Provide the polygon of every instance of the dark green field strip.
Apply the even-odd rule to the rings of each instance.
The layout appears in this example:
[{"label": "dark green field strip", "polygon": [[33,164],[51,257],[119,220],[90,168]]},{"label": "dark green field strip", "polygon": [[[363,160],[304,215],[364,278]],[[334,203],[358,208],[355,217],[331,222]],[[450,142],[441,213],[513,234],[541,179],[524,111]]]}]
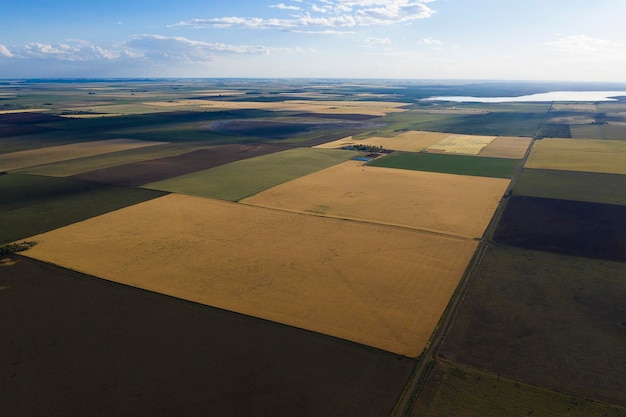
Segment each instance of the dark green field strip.
[{"label": "dark green field strip", "polygon": [[569,171],[534,169],[523,169],[514,189],[514,194],[537,197],[560,199],[613,204],[626,205],[626,175]]},{"label": "dark green field strip", "polygon": [[71,179],[36,176],[21,174],[0,175],[0,243],[5,243],[25,238],[128,206],[162,196],[163,192],[149,190],[120,188],[87,183]]},{"label": "dark green field strip", "polygon": [[479,176],[501,178],[511,178],[516,168],[519,164],[521,160],[502,158],[494,158],[470,156],[458,155],[451,155],[427,153],[417,153],[397,152],[383,158],[376,159],[368,164],[372,166],[403,169],[445,173],[462,175]]},{"label": "dark green field strip", "polygon": [[448,417],[469,416],[492,417],[524,416],[543,417],[626,417],[626,408],[614,406],[580,397],[574,397],[534,386],[468,367],[439,362],[435,366],[412,412],[411,417]]},{"label": "dark green field strip", "polygon": [[[3,413],[12,416],[34,416],[55,415],[69,417],[98,416],[200,416],[313,417],[346,416],[377,417],[389,415],[415,364],[413,360],[322,335],[117,284],[20,257],[13,257],[17,264],[0,266],[0,387]],[[185,263],[185,259],[169,259],[165,261]]]},{"label": "dark green field strip", "polygon": [[508,202],[493,238],[498,242],[519,247],[585,257],[626,262],[626,206],[565,200],[520,196],[512,196]]},{"label": "dark green field strip", "polygon": [[449,359],[497,374],[584,398],[593,398],[626,407],[626,380],[622,364],[626,363],[626,318],[623,313],[626,296],[626,264],[509,247],[492,245],[478,268],[453,325],[447,335],[442,350]]}]

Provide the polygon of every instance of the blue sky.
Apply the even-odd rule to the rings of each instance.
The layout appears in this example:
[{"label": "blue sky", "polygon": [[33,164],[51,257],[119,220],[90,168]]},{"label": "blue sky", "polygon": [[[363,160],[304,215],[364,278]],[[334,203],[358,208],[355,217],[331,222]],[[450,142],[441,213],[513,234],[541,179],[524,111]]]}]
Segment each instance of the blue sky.
[{"label": "blue sky", "polygon": [[53,77],[318,77],[361,78],[548,80],[626,82],[626,0],[277,0],[184,1],[138,0],[110,1],[72,0],[2,0],[0,19],[0,78]]}]

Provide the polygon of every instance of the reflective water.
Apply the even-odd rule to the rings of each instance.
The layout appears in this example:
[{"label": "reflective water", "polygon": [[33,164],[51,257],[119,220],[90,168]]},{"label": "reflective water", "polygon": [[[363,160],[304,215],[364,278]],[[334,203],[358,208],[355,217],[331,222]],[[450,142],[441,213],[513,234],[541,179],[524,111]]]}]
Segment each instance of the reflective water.
[{"label": "reflective water", "polygon": [[513,97],[482,97],[460,96],[444,96],[428,98],[424,100],[437,101],[468,102],[490,103],[513,102],[550,102],[554,101],[561,102],[571,101],[575,102],[586,101],[590,101],[594,102],[601,101],[616,101],[613,97],[626,96],[626,91],[556,91],[554,92],[543,93]]}]

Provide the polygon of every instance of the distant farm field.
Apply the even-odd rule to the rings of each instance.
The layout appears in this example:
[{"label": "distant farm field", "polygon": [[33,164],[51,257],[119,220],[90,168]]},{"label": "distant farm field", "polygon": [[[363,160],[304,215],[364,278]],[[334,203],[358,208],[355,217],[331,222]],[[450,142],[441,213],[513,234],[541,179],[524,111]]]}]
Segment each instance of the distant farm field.
[{"label": "distant farm field", "polygon": [[514,194],[537,197],[615,204],[626,205],[626,175],[585,172],[533,169],[523,169],[514,189]]},{"label": "distant farm field", "polygon": [[323,216],[352,219],[400,226],[472,238],[481,237],[509,183],[508,179],[463,176],[397,169],[382,169],[363,165],[356,161],[347,161],[342,164],[305,176],[269,189],[261,193],[242,200],[243,203]]},{"label": "distant farm field", "polygon": [[279,184],[343,162],[353,157],[356,153],[352,151],[298,148],[239,161],[195,173],[144,185],[148,188],[226,200],[237,201]]},{"label": "distant farm field", "polygon": [[50,230],[118,209],[164,195],[159,191],[102,186],[68,179],[17,174],[0,175],[0,243],[6,243]]},{"label": "distant farm field", "polygon": [[38,165],[94,155],[142,147],[159,145],[162,143],[156,142],[151,142],[122,139],[113,139],[109,140],[87,142],[42,148],[38,149],[8,153],[0,155],[0,170],[14,170],[20,168]]},{"label": "distant farm field", "polygon": [[413,417],[447,417],[470,416],[491,417],[514,416],[577,417],[626,417],[626,409],[588,399],[581,395],[577,397],[547,390],[493,374],[463,366],[454,365],[441,362],[436,364],[427,382],[411,415]]},{"label": "distant farm field", "polygon": [[626,126],[613,124],[605,124],[603,125],[593,125],[571,126],[571,133],[573,138],[595,138],[611,140],[626,140]]},{"label": "distant farm field", "polygon": [[510,178],[521,161],[507,158],[481,158],[473,156],[420,153],[396,153],[374,160],[368,164],[372,166],[403,169],[436,172],[453,174],[501,178]]},{"label": "distant farm field", "polygon": [[493,237],[496,241],[513,246],[593,258],[621,261],[626,261],[626,206],[544,198],[519,196],[511,196]]},{"label": "distant farm field", "polygon": [[593,398],[624,406],[626,402],[626,384],[620,364],[626,363],[626,344],[624,340],[624,301],[626,297],[626,263],[597,260],[508,247],[491,246],[478,269],[442,348],[443,354],[453,361],[488,370],[493,373],[584,398]]},{"label": "distant farm field", "polygon": [[478,154],[479,156],[488,157],[501,158],[522,159],[531,143],[531,138],[517,137],[496,137],[493,141],[483,148]]},{"label": "distant farm field", "polygon": [[583,139],[545,139],[536,142],[524,167],[529,168],[578,171],[620,174],[626,174],[626,141]]},{"label": "distant farm field", "polygon": [[110,280],[216,307],[315,331],[412,357],[421,353],[458,283],[477,245],[476,241],[423,233],[405,229],[304,215],[182,195],[170,195],[30,238],[39,243],[24,255]]},{"label": "distant farm field", "polygon": [[327,148],[331,149],[354,145],[360,145],[381,146],[385,149],[412,152],[418,152],[448,136],[450,134],[434,132],[414,131],[409,131],[390,137],[371,137],[363,139],[356,139],[349,137],[316,146],[320,148]]},{"label": "distant farm field", "polygon": [[463,154],[476,155],[480,153],[482,149],[491,143],[496,138],[493,136],[481,136],[459,135],[450,135],[425,149],[428,152],[435,152],[459,154]]},{"label": "distant farm field", "polygon": [[280,145],[264,144],[257,145],[227,145],[201,149],[178,155],[121,165],[82,173],[72,177],[81,180],[111,185],[126,186],[137,186],[184,175],[226,164],[235,161],[277,152],[284,151],[285,147]]}]

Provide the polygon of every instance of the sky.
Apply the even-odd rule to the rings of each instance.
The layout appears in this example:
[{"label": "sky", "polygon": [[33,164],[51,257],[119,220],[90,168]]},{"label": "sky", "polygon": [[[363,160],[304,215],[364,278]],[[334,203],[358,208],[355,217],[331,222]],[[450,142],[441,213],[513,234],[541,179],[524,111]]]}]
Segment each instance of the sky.
[{"label": "sky", "polygon": [[224,77],[301,78],[466,79],[626,82],[626,0],[255,0],[193,0],[175,1],[153,0],[0,0],[0,78]]}]

